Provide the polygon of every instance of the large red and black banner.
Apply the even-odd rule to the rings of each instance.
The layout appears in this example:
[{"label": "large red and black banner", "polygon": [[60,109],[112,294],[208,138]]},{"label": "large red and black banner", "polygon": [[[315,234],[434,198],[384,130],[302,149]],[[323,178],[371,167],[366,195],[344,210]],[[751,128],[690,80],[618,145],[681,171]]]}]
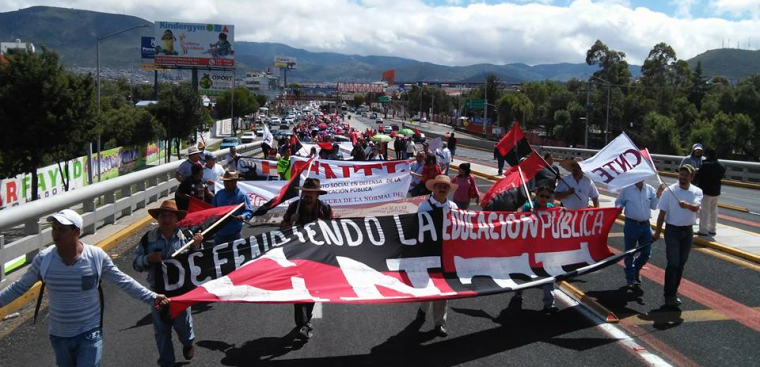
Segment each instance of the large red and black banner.
[{"label": "large red and black banner", "polygon": [[608,232],[620,212],[619,208],[567,210],[557,208],[531,213],[460,211],[438,211],[380,217],[342,218],[286,228],[180,255],[164,262],[158,283],[159,291],[172,296],[171,309],[173,316],[197,302],[299,303],[304,302],[387,303],[470,297],[505,292],[533,287],[593,271],[614,263],[626,253],[613,256],[607,246]]}]

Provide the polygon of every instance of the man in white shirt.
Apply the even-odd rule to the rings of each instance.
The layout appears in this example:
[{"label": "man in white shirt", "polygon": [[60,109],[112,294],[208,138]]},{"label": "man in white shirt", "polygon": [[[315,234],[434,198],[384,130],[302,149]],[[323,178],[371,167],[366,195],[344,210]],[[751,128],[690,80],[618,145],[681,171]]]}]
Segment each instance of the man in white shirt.
[{"label": "man in white shirt", "polygon": [[[435,179],[429,180],[425,183],[427,189],[432,192],[431,196],[418,206],[418,213],[439,209],[443,210],[458,209],[457,205],[452,201],[447,198],[448,194],[458,188],[458,185],[451,183],[451,179],[445,175],[438,175]],[[416,320],[424,322],[427,312],[432,305],[433,318],[435,326],[434,331],[436,335],[443,337],[448,335],[445,327],[446,323],[447,309],[447,300],[431,301],[421,303],[417,313]]]},{"label": "man in white shirt", "polygon": [[224,168],[220,165],[216,163],[217,159],[213,154],[207,153],[205,156],[205,163],[203,173],[203,180],[211,192],[215,194],[215,183],[224,173]]},{"label": "man in white shirt", "polygon": [[[624,209],[625,221],[623,232],[624,236],[625,251],[635,248],[637,244],[641,246],[653,243],[650,224],[651,210],[656,209],[665,186],[661,184],[656,192],[652,186],[642,181],[622,189],[614,205]],[[640,271],[650,258],[652,246],[648,246],[639,252],[636,258],[628,256],[624,259],[626,280],[628,288],[635,291],[640,291],[641,280]]]},{"label": "man in white shirt", "polygon": [[452,160],[452,156],[450,151],[448,148],[446,143],[443,143],[441,150],[436,150],[437,163],[441,166],[441,171],[447,176],[449,172],[449,167]]},{"label": "man in white shirt", "polygon": [[664,235],[666,250],[667,266],[665,270],[664,289],[665,305],[671,307],[677,307],[681,305],[681,300],[676,296],[682,278],[683,270],[693,243],[693,229],[703,196],[702,190],[691,184],[696,169],[688,163],[679,168],[678,183],[670,186],[670,190],[662,197],[658,205],[660,211],[653,239],[654,242],[660,238],[663,223],[667,223]]},{"label": "man in white shirt", "polygon": [[555,191],[555,198],[561,201],[564,207],[568,209],[581,209],[588,208],[588,202],[591,198],[594,208],[599,208],[598,191],[591,179],[584,175],[578,163],[581,159],[577,158],[570,162],[568,167],[571,173],[563,177],[557,184]]}]

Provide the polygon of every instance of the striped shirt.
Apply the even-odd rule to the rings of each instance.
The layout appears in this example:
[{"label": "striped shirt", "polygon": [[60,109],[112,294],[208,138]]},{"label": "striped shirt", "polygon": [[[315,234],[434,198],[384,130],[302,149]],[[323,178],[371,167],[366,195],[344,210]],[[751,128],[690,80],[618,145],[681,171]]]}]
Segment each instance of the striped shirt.
[{"label": "striped shirt", "polygon": [[93,264],[100,261],[102,278],[114,283],[129,295],[146,303],[151,304],[157,295],[141,285],[118,269],[107,254],[99,247],[91,247],[91,251],[84,251],[72,266],[67,266],[59,255],[55,246],[51,246],[35,257],[29,270],[18,280],[0,292],[0,306],[6,305],[26,292],[41,278],[40,271],[44,255],[52,257],[44,278],[49,301],[49,334],[60,337],[71,337],[76,336],[99,326],[101,313],[96,268]]}]

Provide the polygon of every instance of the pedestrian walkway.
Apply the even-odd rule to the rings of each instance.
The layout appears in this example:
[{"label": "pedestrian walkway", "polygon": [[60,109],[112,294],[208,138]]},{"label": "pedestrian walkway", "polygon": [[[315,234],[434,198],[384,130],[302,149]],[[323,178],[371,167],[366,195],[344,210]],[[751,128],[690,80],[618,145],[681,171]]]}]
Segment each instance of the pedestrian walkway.
[{"label": "pedestrian walkway", "polygon": [[[756,262],[760,262],[760,235],[740,229],[723,224],[718,223],[717,228],[717,233],[715,236],[703,237],[701,236],[695,237],[695,243],[713,248]],[[470,162],[473,174],[488,179],[499,179],[496,175],[498,172],[497,168],[473,162]],[[600,206],[605,207],[613,207],[616,197],[600,194]],[[652,225],[656,225],[656,220],[660,211],[654,210],[651,221]],[[698,231],[698,226],[694,225],[694,233]],[[463,162],[459,158],[458,161]]]}]

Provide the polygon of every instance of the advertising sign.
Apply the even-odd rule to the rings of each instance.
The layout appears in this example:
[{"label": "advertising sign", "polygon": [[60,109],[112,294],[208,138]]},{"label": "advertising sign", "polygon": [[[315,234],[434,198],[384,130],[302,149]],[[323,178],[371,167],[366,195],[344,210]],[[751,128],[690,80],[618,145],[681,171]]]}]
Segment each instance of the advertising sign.
[{"label": "advertising sign", "polygon": [[[62,178],[61,172],[58,165],[54,164],[37,170],[38,180],[38,197],[41,199],[61,194],[65,192],[64,181],[65,176],[69,178],[69,191],[86,186],[86,157],[81,157],[76,159],[69,161],[68,170],[64,169]],[[31,174],[21,174],[16,177],[0,180],[0,209],[15,207],[24,204],[32,198],[32,178]],[[62,163],[61,168],[65,167]]]},{"label": "advertising sign", "polygon": [[208,71],[199,71],[199,93],[203,95],[212,96],[221,95],[227,90],[233,88],[234,80],[234,72],[231,72],[210,70]]},{"label": "advertising sign", "polygon": [[234,25],[189,23],[157,21],[155,25],[155,61],[157,65],[172,66],[200,67],[215,68],[235,68],[234,51]]},{"label": "advertising sign", "polygon": [[296,68],[296,58],[293,57],[275,56],[274,61],[274,67],[277,68],[283,68],[291,70],[295,70]]},{"label": "advertising sign", "polygon": [[338,92],[345,92],[368,93],[384,93],[384,86],[381,84],[372,84],[350,83],[337,83],[337,88]]},{"label": "advertising sign", "polygon": [[154,59],[156,51],[155,48],[155,37],[147,37],[143,36],[141,39],[141,55],[142,59]]}]

